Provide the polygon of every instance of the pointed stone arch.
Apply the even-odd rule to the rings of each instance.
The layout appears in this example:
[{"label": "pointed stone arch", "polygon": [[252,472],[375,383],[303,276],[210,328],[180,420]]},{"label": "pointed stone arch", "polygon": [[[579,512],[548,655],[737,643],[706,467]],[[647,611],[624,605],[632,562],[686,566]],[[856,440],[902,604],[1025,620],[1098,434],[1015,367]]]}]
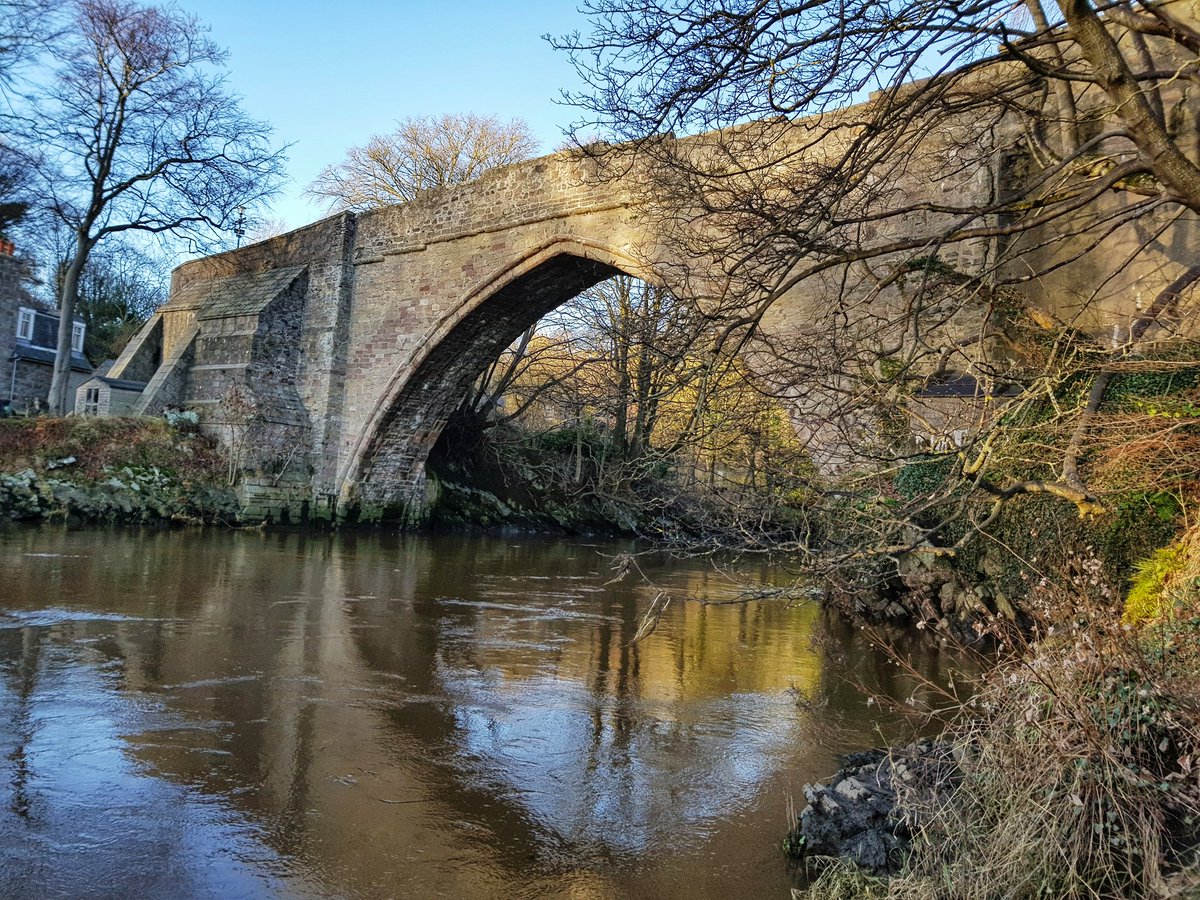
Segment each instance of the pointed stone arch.
[{"label": "pointed stone arch", "polygon": [[615,248],[575,235],[558,235],[526,253],[467,293],[453,308],[432,325],[415,353],[397,367],[372,414],[368,417],[338,478],[343,507],[359,506],[358,514],[371,519],[400,520],[413,518],[423,503],[424,464],[448,417],[478,373],[525,330],[555,308],[602,280],[623,273],[656,283],[659,277],[638,260]]}]

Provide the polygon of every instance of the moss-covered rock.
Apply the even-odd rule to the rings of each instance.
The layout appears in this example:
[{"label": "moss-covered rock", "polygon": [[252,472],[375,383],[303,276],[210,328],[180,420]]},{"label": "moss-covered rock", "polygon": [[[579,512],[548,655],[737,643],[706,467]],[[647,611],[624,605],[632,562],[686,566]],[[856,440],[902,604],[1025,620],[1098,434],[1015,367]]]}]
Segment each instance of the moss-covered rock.
[{"label": "moss-covered rock", "polygon": [[157,522],[237,522],[239,502],[226,481],[226,465],[213,443],[193,432],[176,431],[155,419],[42,418],[0,420],[0,519],[24,521],[60,520],[122,524],[143,524]]}]

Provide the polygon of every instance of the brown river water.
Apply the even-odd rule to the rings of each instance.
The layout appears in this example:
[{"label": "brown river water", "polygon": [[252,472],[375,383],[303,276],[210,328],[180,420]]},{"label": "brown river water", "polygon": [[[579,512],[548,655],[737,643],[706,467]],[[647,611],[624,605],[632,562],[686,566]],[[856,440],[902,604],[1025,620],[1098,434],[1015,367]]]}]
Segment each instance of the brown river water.
[{"label": "brown river water", "polygon": [[[503,897],[787,898],[800,876],[780,852],[789,795],[800,801],[803,783],[832,775],[838,752],[878,745],[897,734],[897,723],[863,698],[855,683],[903,699],[914,681],[850,630],[834,624],[812,604],[671,602],[653,634],[633,642],[641,617],[660,589],[715,601],[737,593],[727,576],[705,561],[647,557],[640,565],[652,584],[633,575],[606,586],[617,543],[498,537],[0,530],[0,896],[16,898]],[[945,680],[952,660],[926,645],[911,660],[922,674]],[[789,574],[760,563],[739,566],[738,577],[758,585],[785,584]]]}]

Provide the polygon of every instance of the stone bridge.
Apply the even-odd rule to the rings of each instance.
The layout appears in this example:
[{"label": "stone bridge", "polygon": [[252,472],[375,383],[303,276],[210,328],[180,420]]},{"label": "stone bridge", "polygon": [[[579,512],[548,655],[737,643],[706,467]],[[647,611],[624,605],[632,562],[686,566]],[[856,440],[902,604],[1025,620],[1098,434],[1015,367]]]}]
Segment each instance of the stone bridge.
[{"label": "stone bridge", "polygon": [[[135,412],[154,416],[173,406],[199,409],[204,424],[234,452],[259,488],[290,492],[284,505],[314,516],[376,520],[408,517],[423,503],[424,463],[447,419],[472,380],[529,325],[580,291],[618,272],[672,284],[673,253],[646,198],[644,173],[598,178],[594,159],[566,152],[492,171],[471,184],[429,192],[413,202],[360,214],[343,213],[265,242],[184,264],[173,273],[171,297],[122,353],[110,376],[148,383]],[[994,172],[948,162],[954,177],[930,178],[931,162],[915,167],[904,188],[912,195],[940,199],[986,198],[994,188]],[[822,297],[812,292],[783,298],[777,318],[786,324],[787,312],[817,322]],[[949,249],[964,269],[982,263],[989,249],[982,244]]]},{"label": "stone bridge", "polygon": [[425,459],[469,383],[534,321],[585,289],[619,272],[657,280],[662,254],[646,228],[629,179],[596,179],[593,160],[562,153],[493,171],[467,186],[433,191],[410,203],[359,214],[343,213],[268,241],[185,264],[173,272],[171,296],[120,356],[110,376],[148,383],[135,412],[154,416],[171,407],[197,408],[209,429],[242,456],[243,466],[267,471],[285,464],[311,472],[312,514],[382,518],[401,516],[421,497]]}]

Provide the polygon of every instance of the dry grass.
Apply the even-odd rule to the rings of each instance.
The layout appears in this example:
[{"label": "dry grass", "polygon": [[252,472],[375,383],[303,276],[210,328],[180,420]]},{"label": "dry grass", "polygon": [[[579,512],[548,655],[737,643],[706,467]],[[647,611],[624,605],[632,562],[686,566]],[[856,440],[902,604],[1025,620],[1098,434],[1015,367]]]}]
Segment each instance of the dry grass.
[{"label": "dry grass", "polygon": [[[1086,588],[1050,590],[1040,604],[1057,626],[1043,625],[1041,641],[985,677],[945,737],[961,752],[963,780],[953,792],[933,799],[916,791],[900,794],[899,807],[911,820],[915,837],[908,867],[882,890],[874,881],[860,881],[861,896],[995,900],[999,898],[1151,898],[1197,896],[1200,889],[1200,656],[1189,651],[1200,628],[1196,575],[1200,577],[1200,540],[1194,532],[1185,539],[1187,584],[1174,580],[1171,621],[1135,630],[1121,623],[1120,600]],[[821,876],[807,893],[810,898],[854,896],[850,877],[840,866]]]},{"label": "dry grass", "polygon": [[0,471],[11,472],[30,467],[39,473],[46,470],[47,464],[70,457],[77,461],[71,466],[56,470],[61,474],[94,479],[102,476],[107,468],[154,466],[200,480],[224,479],[225,462],[211,442],[198,435],[183,435],[171,430],[162,420],[147,418],[72,417],[65,418],[37,417],[0,419]]},{"label": "dry grass", "polygon": [[1097,436],[1093,443],[1094,457],[1091,463],[1092,487],[1106,495],[1125,493],[1135,484],[1145,491],[1164,490],[1176,491],[1200,481],[1200,434],[1196,430],[1198,419],[1161,413],[1156,410],[1155,414],[1139,413],[1105,414],[1096,417],[1094,428]]},{"label": "dry grass", "polygon": [[1187,698],[1163,687],[1142,660],[1074,644],[1042,652],[1019,668],[996,677],[978,697],[973,715],[955,730],[954,741],[965,750],[964,780],[951,802],[915,811],[922,823],[908,874],[892,883],[888,896],[984,898],[1004,897],[1129,898],[1170,896],[1167,876],[1192,866],[1200,804],[1196,751],[1200,748],[1200,729],[1192,703],[1197,685],[1191,678]]},{"label": "dry grass", "polygon": [[792,892],[794,900],[869,900],[885,900],[889,895],[889,881],[885,878],[866,874],[854,864],[840,860],[830,860],[808,891],[796,890]]}]

